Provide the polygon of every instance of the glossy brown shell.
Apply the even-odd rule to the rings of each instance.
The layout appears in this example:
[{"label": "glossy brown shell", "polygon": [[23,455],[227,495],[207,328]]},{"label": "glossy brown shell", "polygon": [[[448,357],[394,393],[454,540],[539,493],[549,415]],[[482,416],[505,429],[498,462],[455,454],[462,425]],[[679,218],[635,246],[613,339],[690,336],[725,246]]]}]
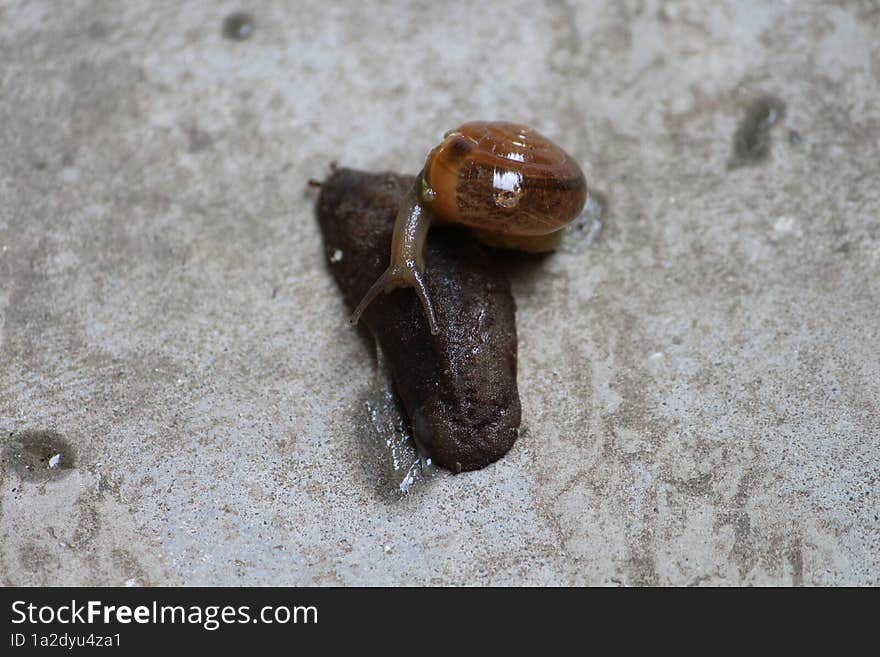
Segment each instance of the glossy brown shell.
[{"label": "glossy brown shell", "polygon": [[557,145],[536,131],[524,125],[502,122],[471,122],[449,132],[443,142],[430,153],[425,166],[423,201],[428,204],[438,221],[465,225],[494,233],[513,235],[543,235],[557,231],[575,219],[583,209],[587,196],[586,180],[577,162]]}]

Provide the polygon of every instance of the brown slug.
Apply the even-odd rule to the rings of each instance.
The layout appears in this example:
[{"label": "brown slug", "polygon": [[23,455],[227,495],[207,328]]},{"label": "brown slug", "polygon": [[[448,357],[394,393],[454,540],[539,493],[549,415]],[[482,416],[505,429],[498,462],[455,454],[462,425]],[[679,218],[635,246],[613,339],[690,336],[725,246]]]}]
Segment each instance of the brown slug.
[{"label": "brown slug", "polygon": [[586,181],[579,165],[557,145],[536,131],[524,125],[504,122],[470,122],[446,133],[443,141],[429,153],[425,165],[399,208],[394,225],[389,266],[368,290],[352,314],[351,323],[356,324],[364,311],[380,292],[409,287],[414,287],[428,318],[431,334],[440,332],[436,315],[424,281],[424,245],[430,227],[435,222],[465,226],[472,229],[476,238],[490,246],[536,252],[553,250],[558,246],[563,228],[577,217],[584,207],[588,194]]},{"label": "brown slug", "polygon": [[[383,294],[366,309],[360,321],[380,345],[416,441],[437,464],[456,472],[480,469],[504,456],[520,435],[521,408],[517,387],[517,342],[515,302],[501,257],[474,240],[462,240],[461,231],[439,225],[425,245],[424,257],[429,274],[424,285],[446,319],[441,332],[433,335],[419,301],[414,294]],[[310,183],[320,189],[316,213],[322,234],[328,265],[349,307],[353,309],[373,282],[383,272],[394,229],[393,221],[404,198],[413,185],[413,177],[387,173],[371,173],[336,167],[324,181]]]}]

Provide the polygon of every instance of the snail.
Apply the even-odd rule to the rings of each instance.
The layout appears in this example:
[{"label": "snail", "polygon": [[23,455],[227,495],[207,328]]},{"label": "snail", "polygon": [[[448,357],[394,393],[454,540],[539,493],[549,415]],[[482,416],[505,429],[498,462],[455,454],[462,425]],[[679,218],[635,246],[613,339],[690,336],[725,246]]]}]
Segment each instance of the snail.
[{"label": "snail", "polygon": [[577,162],[558,146],[536,131],[524,125],[504,122],[470,122],[446,133],[442,142],[429,153],[425,165],[401,204],[393,226],[390,265],[369,289],[351,316],[351,324],[356,324],[364,311],[382,290],[387,293],[397,288],[413,287],[426,313],[431,333],[439,333],[436,314],[426,287],[423,248],[431,225],[436,222],[469,227],[477,239],[491,246],[534,252],[550,251],[558,246],[563,228],[577,217],[584,207],[588,194],[586,180]]}]

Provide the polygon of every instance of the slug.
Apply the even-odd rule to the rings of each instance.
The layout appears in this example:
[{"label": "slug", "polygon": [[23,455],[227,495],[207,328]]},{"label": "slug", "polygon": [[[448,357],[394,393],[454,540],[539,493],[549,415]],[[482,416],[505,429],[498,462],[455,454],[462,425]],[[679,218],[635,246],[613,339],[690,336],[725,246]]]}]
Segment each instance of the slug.
[{"label": "slug", "polygon": [[[519,434],[521,410],[517,387],[517,342],[514,298],[498,256],[453,228],[438,229],[423,253],[431,275],[425,286],[449,320],[441,334],[432,334],[416,295],[402,293],[383,295],[363,313],[363,323],[381,346],[417,443],[426,449],[436,463],[456,473],[482,468],[502,457],[513,445]],[[329,267],[350,307],[354,306],[385,267],[385,257],[393,238],[394,218],[401,203],[413,185],[413,178],[389,173],[372,174],[339,167],[325,181],[311,183],[321,189],[316,207]]]},{"label": "slug", "polygon": [[428,232],[434,223],[453,224],[470,228],[478,240],[491,246],[535,252],[550,251],[558,246],[563,228],[581,213],[587,198],[587,184],[580,166],[560,147],[536,131],[524,125],[502,122],[470,122],[446,133],[442,142],[429,153],[424,167],[405,196],[397,212],[392,237],[390,264],[371,286],[353,312],[351,322],[356,325],[364,311],[382,291],[387,293],[397,288],[414,288],[428,319],[431,334],[439,333],[437,314],[425,283],[424,249]]}]

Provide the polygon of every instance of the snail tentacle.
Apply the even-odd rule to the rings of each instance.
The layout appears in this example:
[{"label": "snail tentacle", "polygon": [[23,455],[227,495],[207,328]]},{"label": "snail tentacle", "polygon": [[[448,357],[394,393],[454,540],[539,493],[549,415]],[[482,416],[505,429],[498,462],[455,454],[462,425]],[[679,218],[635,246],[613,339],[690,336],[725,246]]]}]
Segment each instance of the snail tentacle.
[{"label": "snail tentacle", "polygon": [[427,317],[431,334],[436,336],[439,332],[439,329],[433,305],[431,301],[420,270],[414,268],[411,271],[413,278],[413,285],[424,309]]},{"label": "snail tentacle", "polygon": [[404,268],[394,265],[389,266],[385,271],[371,286],[352,314],[351,321],[352,325],[356,325],[364,311],[381,292],[388,293],[398,288],[413,287],[426,313],[431,333],[435,335],[439,333],[439,328],[432,302],[424,282],[424,278],[421,271],[416,267],[414,262],[410,261]]},{"label": "snail tentacle", "polygon": [[381,291],[388,292],[398,288],[413,287],[426,313],[431,333],[436,335],[439,331],[435,312],[423,278],[424,266],[423,251],[428,232],[433,221],[433,215],[421,202],[422,178],[420,174],[404,200],[397,215],[393,232],[391,252],[391,262],[385,271],[368,290],[352,315],[351,322],[355,325],[364,311]]},{"label": "snail tentacle", "polygon": [[382,291],[387,292],[398,287],[402,287],[406,284],[401,281],[399,273],[395,271],[393,267],[389,267],[372,285],[366,293],[352,314],[350,319],[351,325],[356,325],[364,311],[378,295]]}]

